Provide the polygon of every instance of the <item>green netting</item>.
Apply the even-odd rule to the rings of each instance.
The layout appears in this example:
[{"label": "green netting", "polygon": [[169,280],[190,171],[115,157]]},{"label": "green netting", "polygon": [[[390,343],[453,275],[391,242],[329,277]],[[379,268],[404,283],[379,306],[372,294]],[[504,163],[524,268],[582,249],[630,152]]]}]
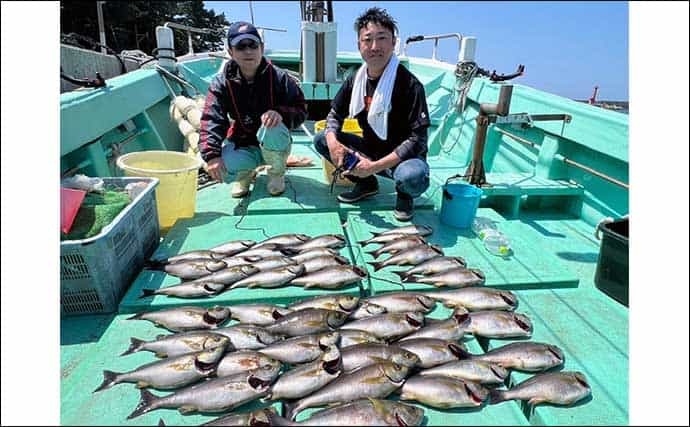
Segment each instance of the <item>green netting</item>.
[{"label": "green netting", "polygon": [[111,223],[114,219],[130,202],[129,196],[126,192],[118,191],[106,191],[102,194],[94,193],[88,193],[85,197],[81,206],[74,220],[72,228],[68,234],[61,233],[61,240],[79,240],[95,236],[107,225]]}]

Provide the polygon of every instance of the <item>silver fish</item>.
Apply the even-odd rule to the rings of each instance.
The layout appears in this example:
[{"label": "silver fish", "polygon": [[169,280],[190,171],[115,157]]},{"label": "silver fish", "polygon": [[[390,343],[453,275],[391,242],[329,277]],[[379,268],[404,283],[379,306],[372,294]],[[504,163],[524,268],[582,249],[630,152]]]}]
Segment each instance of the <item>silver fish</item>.
[{"label": "silver fish", "polygon": [[138,388],[151,387],[164,390],[179,388],[215,374],[219,362],[225,352],[225,347],[220,346],[214,348],[160,360],[146,364],[128,372],[118,373],[107,370],[103,371],[104,381],[94,392],[100,391],[121,383],[135,383]]},{"label": "silver fish", "polygon": [[211,282],[228,286],[233,284],[238,281],[253,275],[260,271],[258,268],[252,265],[244,264],[229,267],[198,279],[192,281],[182,282],[187,284],[196,283],[207,283]]},{"label": "silver fish", "polygon": [[167,258],[159,259],[152,259],[147,261],[146,264],[147,268],[157,269],[167,264],[171,264],[183,261],[194,260],[199,260],[203,259],[208,260],[220,260],[228,255],[218,252],[214,252],[210,250],[194,250],[175,255]]},{"label": "silver fish", "polygon": [[308,419],[300,422],[293,422],[280,416],[272,414],[268,417],[270,426],[391,426],[396,427],[421,426],[424,418],[424,410],[416,406],[389,400],[376,399],[368,397],[368,398],[342,404],[313,413]]},{"label": "silver fish", "polygon": [[299,276],[304,273],[304,267],[301,265],[288,265],[290,266],[281,267],[270,270],[257,273],[244,279],[238,281],[232,284],[228,289],[233,289],[241,287],[253,288],[257,287],[266,288],[272,288],[279,287],[288,283]]},{"label": "silver fish", "polygon": [[436,300],[440,301],[448,308],[463,307],[470,311],[477,311],[498,310],[513,311],[517,308],[518,302],[516,295],[510,291],[484,287],[469,287],[442,291],[433,291],[423,292],[423,294]]},{"label": "silver fish", "polygon": [[340,348],[343,349],[347,347],[359,344],[368,343],[385,343],[385,340],[377,337],[365,331],[353,329],[339,329],[340,337]]},{"label": "silver fish", "polygon": [[409,372],[409,368],[389,362],[383,362],[362,368],[352,373],[342,375],[319,390],[308,396],[295,402],[291,405],[286,405],[287,413],[287,418],[294,420],[297,414],[306,408],[336,403],[347,402],[367,397],[376,398],[385,398],[403,384]]},{"label": "silver fish", "polygon": [[315,391],[320,389],[338,377],[342,372],[342,361],[340,352],[336,346],[331,346],[320,358],[313,362],[298,366],[283,373],[273,385],[264,400],[297,399],[306,396]]},{"label": "silver fish", "polygon": [[379,338],[390,340],[407,335],[421,328],[424,324],[424,317],[423,313],[415,312],[408,312],[406,313],[387,313],[382,315],[370,317],[346,323],[340,328],[341,330],[352,329],[363,330]]},{"label": "silver fish", "polygon": [[290,364],[298,364],[310,362],[318,358],[333,345],[337,345],[340,339],[340,333],[333,331],[325,333],[306,335],[287,339],[272,344],[259,350],[261,352],[277,360]]},{"label": "silver fish", "polygon": [[322,235],[309,240],[301,244],[285,247],[283,252],[290,255],[295,255],[303,251],[304,251],[316,248],[324,248],[339,249],[346,246],[345,236],[333,234],[325,234],[327,235]]},{"label": "silver fish", "polygon": [[271,407],[267,407],[248,412],[238,413],[232,413],[202,424],[202,426],[213,427],[237,427],[269,425],[272,416],[277,416],[276,410]]},{"label": "silver fish", "polygon": [[191,280],[203,277],[217,271],[227,268],[228,265],[222,260],[196,259],[190,259],[169,264],[159,265],[151,265],[147,268],[151,269],[163,271],[169,274],[180,278],[184,280]]},{"label": "silver fish", "polygon": [[372,234],[377,235],[395,234],[418,235],[423,236],[421,237],[427,236],[433,233],[433,229],[430,226],[413,224],[408,226],[399,227],[381,232],[372,232]]},{"label": "silver fish", "polygon": [[407,379],[401,389],[400,400],[414,400],[429,406],[443,409],[469,407],[477,407],[482,405],[489,395],[489,390],[476,383],[459,379],[439,376],[426,376],[416,375]]},{"label": "silver fish", "polygon": [[301,263],[305,268],[305,273],[307,274],[315,272],[323,269],[327,267],[330,267],[350,264],[348,259],[338,255],[339,256],[323,256],[310,259]]},{"label": "silver fish", "polygon": [[248,324],[260,326],[266,326],[272,324],[278,319],[291,312],[293,310],[269,304],[242,304],[240,305],[233,305],[231,308],[231,317],[243,324]]},{"label": "silver fish", "polygon": [[411,368],[418,366],[420,362],[420,358],[412,352],[397,346],[373,343],[363,343],[343,348],[341,352],[343,369],[346,372],[351,372],[361,368],[385,361],[388,361]]},{"label": "silver fish", "polygon": [[463,257],[440,256],[431,259],[415,266],[405,271],[394,271],[393,273],[398,275],[402,279],[408,276],[419,275],[426,275],[440,273],[453,269],[458,268],[466,267],[466,262]]},{"label": "silver fish", "polygon": [[399,252],[383,261],[379,262],[370,262],[369,264],[373,266],[375,271],[377,271],[387,266],[395,265],[399,266],[410,265],[416,265],[428,260],[439,256],[443,256],[443,251],[438,245],[420,245],[419,246]]},{"label": "silver fish", "polygon": [[149,320],[157,326],[162,327],[174,332],[178,332],[201,329],[216,329],[230,318],[230,310],[228,307],[216,306],[209,308],[190,306],[183,306],[156,311],[139,313],[127,318],[127,320]]},{"label": "silver fish", "polygon": [[496,389],[491,391],[490,400],[491,404],[495,404],[508,400],[527,400],[529,406],[533,407],[538,404],[543,403],[550,403],[560,405],[571,405],[591,394],[591,388],[587,381],[585,376],[581,372],[573,371],[575,372],[562,371],[562,372],[538,374],[520,383],[508,390],[500,390]]},{"label": "silver fish", "polygon": [[142,293],[139,297],[140,299],[156,295],[166,295],[170,297],[185,298],[193,298],[208,297],[216,295],[220,293],[225,289],[226,285],[220,283],[208,282],[183,282],[177,285],[169,286],[156,289],[151,289],[143,288]]},{"label": "silver fish", "polygon": [[279,256],[284,255],[281,250],[282,246],[274,243],[267,243],[260,246],[252,247],[252,248],[238,254],[236,257],[245,257],[256,256],[264,258],[275,256]]},{"label": "silver fish", "polygon": [[120,356],[123,356],[140,351],[149,351],[155,353],[155,356],[161,358],[168,357],[172,357],[218,347],[223,347],[227,351],[233,351],[236,349],[230,343],[230,339],[223,335],[214,332],[206,331],[192,331],[183,333],[158,335],[155,340],[150,341],[146,341],[135,338],[131,338],[131,346]]},{"label": "silver fish", "polygon": [[226,256],[231,256],[245,251],[250,248],[256,244],[256,242],[252,240],[235,240],[237,241],[232,241],[212,247],[210,250],[211,252],[224,254]]},{"label": "silver fish", "polygon": [[261,327],[250,325],[237,324],[232,326],[214,330],[215,333],[223,335],[229,338],[232,346],[237,350],[254,350],[261,349],[282,339]]},{"label": "silver fish", "polygon": [[291,233],[289,234],[285,234],[274,236],[263,241],[257,244],[256,246],[260,246],[268,244],[274,244],[282,246],[291,246],[298,245],[310,240],[311,239],[308,235]]},{"label": "silver fish", "polygon": [[340,327],[345,321],[348,315],[344,312],[309,308],[301,310],[294,311],[284,316],[277,320],[272,325],[266,326],[266,330],[272,333],[284,335],[292,337],[328,331]]},{"label": "silver fish", "polygon": [[328,267],[295,279],[291,281],[291,285],[301,286],[305,289],[316,287],[327,289],[338,289],[351,284],[358,282],[367,277],[367,271],[358,266],[348,265],[339,265],[341,266]]},{"label": "silver fish", "polygon": [[362,319],[368,317],[377,316],[383,314],[387,312],[386,308],[366,301],[363,301],[356,310],[349,314],[349,320],[355,320]]},{"label": "silver fish", "polygon": [[401,338],[400,342],[411,339],[424,338],[433,338],[454,341],[456,341],[464,336],[466,328],[469,326],[469,314],[463,310],[459,312],[456,310],[448,319],[431,323],[431,319],[427,319],[427,325],[415,332]]},{"label": "silver fish", "polygon": [[300,252],[297,254],[289,257],[298,263],[302,263],[310,259],[316,258],[322,256],[335,256],[340,254],[336,250],[327,248],[315,248]]},{"label": "silver fish", "polygon": [[464,345],[455,341],[444,340],[433,338],[418,338],[401,341],[396,344],[397,346],[419,356],[419,366],[426,369],[459,359],[465,354],[462,350],[466,350]]},{"label": "silver fish", "polygon": [[484,285],[485,281],[485,275],[481,270],[475,269],[468,269],[463,267],[460,268],[449,270],[429,276],[420,277],[410,276],[405,277],[402,281],[408,283],[420,283],[429,284],[438,287],[446,286],[455,288]]},{"label": "silver fish", "polygon": [[392,292],[377,295],[366,298],[365,301],[381,306],[385,307],[388,312],[403,312],[414,311],[428,313],[434,309],[436,304],[435,300],[419,292]]},{"label": "silver fish", "polygon": [[497,364],[473,359],[466,359],[452,361],[432,368],[423,370],[417,374],[423,376],[427,375],[448,377],[466,380],[482,384],[499,384],[504,383],[510,372],[507,369]]},{"label": "silver fish", "polygon": [[471,360],[475,360],[498,364],[507,369],[513,369],[528,372],[537,372],[549,369],[563,364],[565,360],[564,352],[557,346],[539,342],[528,341],[511,343],[491,350],[483,354],[473,355],[467,355]]},{"label": "silver fish", "polygon": [[533,328],[530,319],[525,315],[512,312],[500,311],[481,311],[469,313],[470,323],[466,330],[467,333],[488,338],[506,338],[531,337]]},{"label": "silver fish", "polygon": [[251,265],[255,267],[260,271],[266,271],[274,269],[291,265],[297,265],[297,262],[288,257],[282,256],[270,256],[272,257],[267,257],[260,260],[251,264]]},{"label": "silver fish", "polygon": [[295,302],[288,305],[287,308],[294,310],[300,310],[306,308],[320,308],[330,310],[335,310],[349,313],[357,307],[359,303],[359,297],[357,296],[342,294],[327,294]]},{"label": "silver fish", "polygon": [[409,234],[398,233],[400,234],[386,234],[378,235],[369,239],[356,242],[362,246],[365,246],[369,244],[386,244],[405,237],[409,236]]},{"label": "silver fish", "polygon": [[423,244],[426,244],[426,240],[422,237],[417,235],[404,235],[404,237],[395,240],[390,242],[375,250],[367,252],[375,258],[377,258],[385,253],[395,254],[403,250],[409,249]]},{"label": "silver fish", "polygon": [[265,366],[269,366],[280,371],[282,363],[262,353],[251,350],[243,350],[226,354],[219,362],[217,368],[217,377],[223,377],[233,375],[250,370],[258,369]]},{"label": "silver fish", "polygon": [[195,412],[219,412],[228,411],[252,400],[265,396],[268,391],[269,387],[278,375],[279,371],[271,366],[266,366],[256,370],[252,370],[230,376],[213,379],[191,386],[186,387],[166,396],[160,397],[149,392],[145,389],[141,389],[141,399],[137,407],[126,419],[131,419],[159,408],[177,408],[181,414],[187,414]]}]

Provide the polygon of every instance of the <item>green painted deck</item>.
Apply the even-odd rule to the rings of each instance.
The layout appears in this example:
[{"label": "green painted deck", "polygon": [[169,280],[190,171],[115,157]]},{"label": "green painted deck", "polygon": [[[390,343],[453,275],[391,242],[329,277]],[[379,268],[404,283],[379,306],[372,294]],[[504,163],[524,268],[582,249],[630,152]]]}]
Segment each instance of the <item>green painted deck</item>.
[{"label": "green painted deck", "polygon": [[[485,155],[487,181],[495,186],[485,189],[479,215],[497,219],[499,229],[510,237],[515,254],[507,260],[490,255],[471,233],[439,224],[443,184],[449,176],[465,172],[471,154],[478,103],[497,101],[499,85],[480,79],[473,83],[462,118],[450,108],[454,67],[411,58],[406,64],[425,86],[432,123],[429,133],[430,188],[416,202],[415,223],[433,226],[430,242],[440,244],[447,255],[464,256],[469,266],[484,271],[488,286],[515,290],[519,299],[518,311],[527,314],[534,323],[533,340],[558,344],[566,354],[565,369],[582,370],[593,387],[592,399],[570,408],[542,405],[529,415],[519,402],[506,402],[470,411],[440,411],[427,408],[425,425],[624,425],[628,423],[628,310],[596,289],[593,281],[600,243],[593,238],[594,224],[603,217],[628,214],[628,191],[553,159],[558,154],[628,182],[628,117],[515,84],[510,113],[527,111],[532,114],[563,113],[573,115],[572,123],[536,122],[534,128],[514,132],[536,144],[530,149],[489,129]],[[242,238],[261,240],[263,236],[289,232],[346,234],[351,244],[340,252],[360,266],[372,258],[353,242],[371,237],[370,231],[405,225],[392,218],[394,199],[393,182],[380,178],[380,195],[359,204],[342,204],[328,190],[321,163],[308,135],[295,131],[292,154],[313,158],[313,166],[289,169],[285,194],[271,198],[265,191],[266,175],[259,175],[250,196],[242,200],[229,197],[229,184],[214,184],[197,192],[195,218],[181,220],[167,233],[155,255],[162,257]],[[172,410],[158,410],[127,422],[126,417],[138,403],[140,393],[129,383],[92,395],[102,380],[102,370],[127,371],[154,359],[150,353],[118,357],[129,345],[130,336],[148,340],[165,331],[143,321],[125,321],[131,312],[180,305],[234,304],[257,301],[285,303],[327,291],[288,287],[270,290],[235,290],[211,299],[138,298],[142,288],[174,285],[179,279],[160,272],[142,271],[130,287],[117,314],[61,318],[61,423],[80,425],[155,425],[161,417],[167,424],[197,425],[216,416],[182,416]],[[116,127],[131,118],[140,135],[127,145],[128,150],[181,149],[182,137],[168,116],[168,90],[153,70],[140,70],[112,80],[111,90],[100,89],[64,95],[61,101],[61,171],[77,166],[86,174],[107,176],[107,146],[126,137]],[[386,268],[345,291],[365,295],[400,290],[397,277]],[[215,68],[203,63],[188,67],[196,82],[206,83]],[[477,353],[508,342],[499,340],[468,339],[469,350]],[[292,52],[269,52],[274,61],[296,63],[299,54]],[[359,64],[359,55],[339,55],[340,64]],[[444,317],[449,313],[439,305],[431,317]],[[405,290],[430,289],[427,285],[405,284]],[[522,381],[530,375],[512,373],[511,383]],[[89,143],[106,134],[100,145]],[[106,109],[108,120],[99,120]],[[304,125],[312,132],[313,122]]]}]

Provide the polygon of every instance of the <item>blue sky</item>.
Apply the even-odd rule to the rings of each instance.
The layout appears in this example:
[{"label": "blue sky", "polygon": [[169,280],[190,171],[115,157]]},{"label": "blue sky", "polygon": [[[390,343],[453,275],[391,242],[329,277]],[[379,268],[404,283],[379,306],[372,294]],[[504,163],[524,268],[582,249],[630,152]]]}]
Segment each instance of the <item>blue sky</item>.
[{"label": "blue sky", "polygon": [[[334,1],[334,19],[338,25],[338,51],[356,51],[355,34],[352,26],[355,19],[366,8],[375,5],[386,9],[398,22],[402,42],[411,35],[424,34],[458,33],[478,37],[476,60],[483,68],[505,73],[513,72],[519,63],[525,64],[525,75],[515,80],[515,82],[571,98],[586,99],[590,97],[594,86],[599,85],[598,100],[628,100],[628,2],[438,2],[434,1],[388,2],[350,2]],[[287,33],[266,32],[267,47],[275,49],[296,49],[299,45],[299,31],[300,11],[298,1],[282,2],[252,1],[255,25],[287,29]],[[224,12],[228,21],[250,20],[249,1],[227,2],[205,2],[206,7],[218,13]],[[457,59],[457,43],[452,39],[440,41],[438,57],[442,60],[455,63]],[[427,41],[410,46],[408,53],[413,56],[431,57],[433,42]]]}]

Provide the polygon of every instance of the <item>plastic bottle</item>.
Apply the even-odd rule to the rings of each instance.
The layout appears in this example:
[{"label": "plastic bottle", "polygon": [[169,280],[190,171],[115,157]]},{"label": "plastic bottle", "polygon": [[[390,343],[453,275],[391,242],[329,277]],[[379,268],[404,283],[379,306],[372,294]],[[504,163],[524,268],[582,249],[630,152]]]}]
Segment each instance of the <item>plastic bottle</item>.
[{"label": "plastic bottle", "polygon": [[483,240],[485,248],[491,253],[498,256],[506,257],[511,255],[512,251],[509,239],[498,230],[486,230]]},{"label": "plastic bottle", "polygon": [[491,230],[496,231],[496,226],[493,221],[487,218],[480,217],[476,217],[473,221],[471,228],[474,233],[478,236],[480,240],[484,240],[486,233]]}]

